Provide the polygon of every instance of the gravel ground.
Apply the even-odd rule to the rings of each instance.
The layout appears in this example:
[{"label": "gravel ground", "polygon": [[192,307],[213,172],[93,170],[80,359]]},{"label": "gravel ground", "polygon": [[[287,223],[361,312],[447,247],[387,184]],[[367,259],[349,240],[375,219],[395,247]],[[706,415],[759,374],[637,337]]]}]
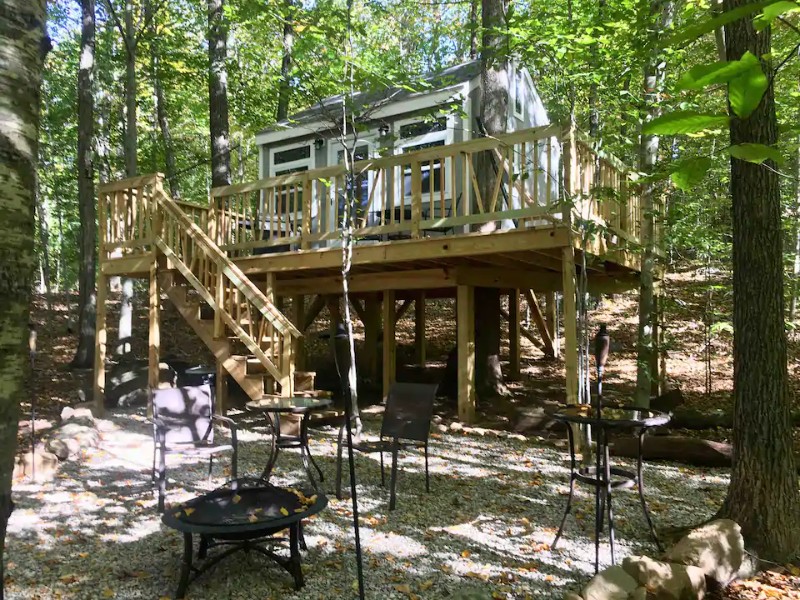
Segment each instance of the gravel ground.
[{"label": "gravel ground", "polygon": [[[397,511],[388,513],[388,492],[381,487],[377,456],[356,455],[367,597],[371,599],[446,598],[561,598],[566,591],[578,590],[594,572],[593,495],[585,486],[576,496],[576,508],[557,551],[550,549],[568,494],[568,457],[565,450],[541,440],[451,432],[433,434],[430,451],[431,494],[424,492],[424,461],[416,452],[401,454]],[[153,442],[142,411],[111,414],[102,447],[62,466],[56,479],[48,484],[14,483],[16,508],[8,524],[6,590],[9,599],[170,598],[177,580],[182,549],[182,535],[161,525],[150,477]],[[338,502],[332,494],[336,432],[332,427],[313,431],[312,449],[327,477],[322,487],[330,494],[330,506],[306,524],[307,551],[303,556],[306,586],[295,593],[288,574],[261,555],[237,553],[190,585],[189,599],[326,599],[355,597],[355,566],[349,498]],[[691,525],[711,516],[721,501],[728,482],[728,471],[691,469],[668,464],[646,466],[647,495],[657,528]],[[615,495],[618,556],[654,552],[634,489]],[[211,484],[206,481],[207,463],[169,457],[168,503],[178,503],[223,483],[225,458],[219,458]],[[266,461],[266,431],[249,415],[241,415],[239,473],[257,475]],[[297,452],[283,452],[274,473],[278,484],[301,481],[303,472]],[[379,423],[374,416],[366,421],[367,431],[376,431]],[[610,564],[606,543],[602,562]]]}]

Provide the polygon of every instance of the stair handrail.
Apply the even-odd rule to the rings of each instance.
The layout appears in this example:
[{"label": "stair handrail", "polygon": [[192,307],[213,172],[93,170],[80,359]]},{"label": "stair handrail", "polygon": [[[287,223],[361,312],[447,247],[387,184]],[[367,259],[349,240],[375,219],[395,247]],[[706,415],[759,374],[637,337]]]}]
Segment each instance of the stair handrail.
[{"label": "stair handrail", "polygon": [[[282,335],[288,335],[296,339],[302,338],[303,334],[295,327],[293,323],[274,306],[254,283],[245,275],[243,271],[230,260],[201,228],[188,217],[184,211],[161,189],[156,195],[159,205],[181,223],[189,235],[199,244],[228,279],[261,313]],[[156,237],[161,239],[160,231]]]}]

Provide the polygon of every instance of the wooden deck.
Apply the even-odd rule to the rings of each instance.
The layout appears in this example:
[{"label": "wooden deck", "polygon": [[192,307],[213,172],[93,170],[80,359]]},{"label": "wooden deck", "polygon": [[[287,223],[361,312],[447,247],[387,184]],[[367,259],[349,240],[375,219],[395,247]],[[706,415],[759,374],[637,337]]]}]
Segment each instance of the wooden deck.
[{"label": "wooden deck", "polygon": [[[443,297],[458,298],[460,415],[470,421],[474,407],[474,287],[493,287],[509,295],[509,307],[518,306],[520,293],[531,292],[563,292],[568,399],[574,400],[576,382],[575,283],[585,258],[588,286],[592,292],[617,292],[638,286],[641,213],[632,174],[617,160],[594,150],[590,141],[576,132],[551,126],[355,163],[351,189],[355,189],[356,211],[350,290],[364,301],[360,316],[393,340],[396,301]],[[342,218],[348,173],[340,165],[214,189],[208,206],[170,200],[163,192],[160,176],[146,176],[103,185],[100,192],[101,251],[100,278],[123,275],[156,279],[170,273],[200,294],[217,313],[213,338],[237,335],[289,394],[296,355],[302,354],[302,335],[322,306],[342,294]],[[394,379],[394,345],[388,342],[383,349],[383,377],[386,390]],[[512,310],[512,371],[517,369],[519,328]],[[278,309],[282,297],[291,297],[296,308],[291,324]],[[479,179],[488,160],[495,174],[488,183]],[[553,332],[542,325],[539,332],[552,347]],[[256,310],[263,316],[257,334],[252,329]],[[418,331],[424,357],[424,321]],[[316,297],[306,312],[305,296]],[[383,300],[375,310],[376,293]],[[266,332],[274,338],[265,344]]]}]

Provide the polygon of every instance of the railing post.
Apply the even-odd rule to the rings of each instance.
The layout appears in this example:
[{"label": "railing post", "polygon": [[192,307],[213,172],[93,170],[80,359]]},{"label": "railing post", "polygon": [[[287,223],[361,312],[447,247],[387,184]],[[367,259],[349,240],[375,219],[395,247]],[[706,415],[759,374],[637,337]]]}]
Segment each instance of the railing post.
[{"label": "railing post", "polygon": [[225,326],[223,318],[223,312],[225,309],[225,293],[224,278],[221,264],[214,261],[216,277],[216,288],[215,297],[216,307],[214,321],[214,327],[213,338],[219,340],[225,336]]},{"label": "railing post", "polygon": [[305,250],[310,248],[310,243],[307,239],[311,232],[312,205],[314,186],[313,182],[310,178],[306,177],[303,182],[303,199],[302,218],[300,238],[300,245],[301,249]]},{"label": "railing post", "polygon": [[[422,191],[421,163],[417,161],[412,163],[412,177],[411,218],[411,238],[420,238],[420,231]],[[433,171],[429,172],[431,191],[433,188]]]},{"label": "railing post", "polygon": [[568,227],[572,228],[572,211],[578,187],[577,184],[577,178],[579,175],[577,149],[574,124],[571,124],[565,131],[562,137],[562,148],[564,179],[563,185],[564,189],[564,197],[562,205],[562,220]]}]

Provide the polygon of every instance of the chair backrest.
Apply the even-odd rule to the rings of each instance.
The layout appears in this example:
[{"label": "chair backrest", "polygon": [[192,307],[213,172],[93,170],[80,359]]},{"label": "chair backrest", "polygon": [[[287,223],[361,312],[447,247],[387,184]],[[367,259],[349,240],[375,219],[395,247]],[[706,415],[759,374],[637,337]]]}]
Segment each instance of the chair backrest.
[{"label": "chair backrest", "polygon": [[434,402],[438,386],[433,384],[403,383],[397,382],[390,387],[381,428],[381,438],[394,438],[427,442],[429,434]]},{"label": "chair backrest", "polygon": [[166,425],[166,444],[179,443],[184,444],[205,441],[209,443],[213,442],[212,416],[214,412],[214,400],[209,384],[197,386],[154,390],[152,396],[153,416]]}]

